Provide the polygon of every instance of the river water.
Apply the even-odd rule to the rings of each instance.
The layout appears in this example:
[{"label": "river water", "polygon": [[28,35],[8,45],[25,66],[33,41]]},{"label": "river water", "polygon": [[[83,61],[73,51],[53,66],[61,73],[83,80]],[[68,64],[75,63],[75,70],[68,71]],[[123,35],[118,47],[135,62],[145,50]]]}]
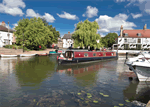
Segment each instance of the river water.
[{"label": "river water", "polygon": [[[139,82],[135,79],[136,75],[128,70],[128,66],[124,65],[125,57],[120,57],[118,60],[102,61],[94,63],[84,64],[80,64],[72,66],[71,65],[65,66],[58,65],[56,58],[58,56],[44,56],[40,57],[36,57],[8,58],[1,58],[0,61],[0,107],[117,107],[121,106],[128,107],[138,107],[145,106],[150,98],[150,92],[149,83],[143,82]],[[129,79],[130,75],[135,78],[131,81]]]}]

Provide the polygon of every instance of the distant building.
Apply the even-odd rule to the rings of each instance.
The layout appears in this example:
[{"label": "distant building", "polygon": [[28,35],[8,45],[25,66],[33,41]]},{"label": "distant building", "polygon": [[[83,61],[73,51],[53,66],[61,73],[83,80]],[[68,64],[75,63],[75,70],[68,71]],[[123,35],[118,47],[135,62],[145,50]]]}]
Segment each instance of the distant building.
[{"label": "distant building", "polygon": [[117,43],[118,41],[118,49],[138,49],[136,50],[145,49],[150,49],[150,29],[147,29],[146,23],[143,28],[143,29],[127,30],[123,30],[123,26],[121,26],[120,35],[118,38]]},{"label": "distant building", "polygon": [[65,34],[62,39],[63,39],[63,48],[68,48],[72,46],[73,46],[73,41],[71,37],[72,37],[72,33],[71,35],[69,31],[68,34]]},{"label": "distant building", "polygon": [[57,45],[59,48],[63,48],[63,42],[62,38],[58,38],[58,42]]},{"label": "distant building", "polygon": [[15,43],[16,42],[15,37],[13,32],[15,31],[11,29],[9,29],[7,28],[4,21],[2,21],[2,24],[0,26],[0,47],[2,47],[6,45],[11,45]]}]

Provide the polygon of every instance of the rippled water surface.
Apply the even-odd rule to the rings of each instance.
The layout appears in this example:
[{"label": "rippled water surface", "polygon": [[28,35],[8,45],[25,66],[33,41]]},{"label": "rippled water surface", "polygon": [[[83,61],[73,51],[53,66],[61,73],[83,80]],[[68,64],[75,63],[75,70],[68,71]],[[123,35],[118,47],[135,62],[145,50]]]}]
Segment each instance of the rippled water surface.
[{"label": "rippled water surface", "polygon": [[120,106],[135,107],[145,106],[150,98],[150,92],[149,83],[141,82],[136,81],[138,80],[129,81],[128,76],[136,77],[134,73],[128,71],[128,67],[124,63],[125,57],[122,57],[117,60],[105,61],[98,62],[94,63],[63,66],[57,64],[56,58],[57,56],[45,56],[43,57],[39,57],[7,58],[1,58],[0,61],[0,107],[115,107]]}]

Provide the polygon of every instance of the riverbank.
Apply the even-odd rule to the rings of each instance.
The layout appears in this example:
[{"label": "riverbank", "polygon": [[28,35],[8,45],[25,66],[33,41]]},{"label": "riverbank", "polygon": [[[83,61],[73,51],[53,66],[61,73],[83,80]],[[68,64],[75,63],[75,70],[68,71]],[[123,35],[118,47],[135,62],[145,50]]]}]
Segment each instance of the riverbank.
[{"label": "riverbank", "polygon": [[49,53],[49,51],[54,51],[57,49],[48,49],[48,48],[42,51],[34,51],[36,50],[31,51],[27,51],[23,52],[23,49],[16,49],[18,50],[13,49],[1,48],[0,49],[0,54],[9,55],[14,55],[27,54],[36,54]]}]

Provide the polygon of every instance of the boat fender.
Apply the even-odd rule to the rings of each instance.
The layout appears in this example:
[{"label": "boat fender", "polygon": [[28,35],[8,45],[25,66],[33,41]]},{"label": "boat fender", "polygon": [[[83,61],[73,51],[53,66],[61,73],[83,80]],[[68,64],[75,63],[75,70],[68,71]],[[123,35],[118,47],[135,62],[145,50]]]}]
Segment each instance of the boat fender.
[{"label": "boat fender", "polygon": [[57,56],[57,61],[59,57],[60,56]]}]

